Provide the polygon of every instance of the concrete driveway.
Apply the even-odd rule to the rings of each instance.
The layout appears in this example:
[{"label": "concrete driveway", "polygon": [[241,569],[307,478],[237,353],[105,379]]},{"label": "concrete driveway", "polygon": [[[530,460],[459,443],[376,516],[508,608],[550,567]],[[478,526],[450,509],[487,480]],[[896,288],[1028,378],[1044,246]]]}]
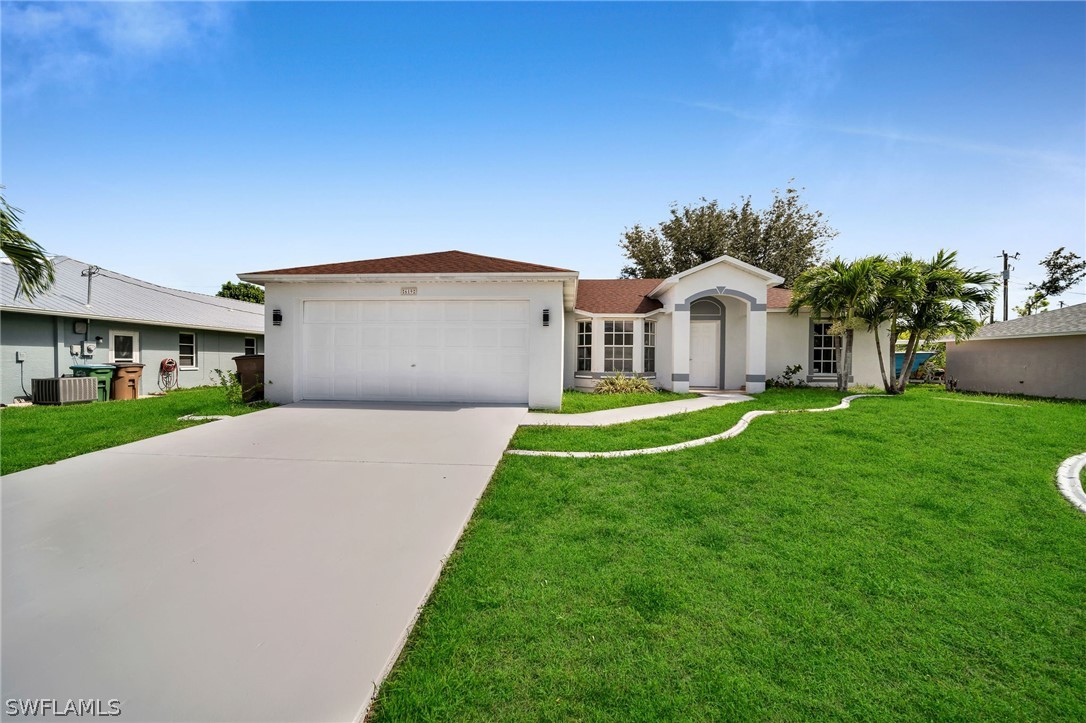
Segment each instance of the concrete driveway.
[{"label": "concrete driveway", "polygon": [[388,668],[525,410],[521,408],[322,404],[286,406],[217,422],[7,476],[2,481],[2,698],[121,700],[121,720],[248,721],[350,721],[358,716]]}]

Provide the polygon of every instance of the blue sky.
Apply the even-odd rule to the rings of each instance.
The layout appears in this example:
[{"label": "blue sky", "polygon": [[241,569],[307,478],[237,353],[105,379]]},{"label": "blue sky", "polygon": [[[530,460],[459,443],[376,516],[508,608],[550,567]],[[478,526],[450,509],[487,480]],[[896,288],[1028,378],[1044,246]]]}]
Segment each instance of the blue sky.
[{"label": "blue sky", "polygon": [[[670,203],[714,197],[726,205],[749,193],[758,206],[792,179],[840,232],[830,251],[848,257],[875,252],[929,254],[941,247],[957,248],[967,265],[995,268],[1000,250],[1019,251],[1011,302],[1021,301],[1024,283],[1042,278],[1037,261],[1060,245],[1086,256],[1086,8],[1085,4],[402,4],[324,3],[34,4],[3,2],[3,151],[0,166],[8,200],[25,210],[24,228],[49,249],[161,284],[211,293],[238,272],[453,248],[579,269],[586,278],[616,276],[624,262],[617,244],[624,227],[665,219]],[[1086,286],[1079,284],[1066,303],[1086,302]]]}]

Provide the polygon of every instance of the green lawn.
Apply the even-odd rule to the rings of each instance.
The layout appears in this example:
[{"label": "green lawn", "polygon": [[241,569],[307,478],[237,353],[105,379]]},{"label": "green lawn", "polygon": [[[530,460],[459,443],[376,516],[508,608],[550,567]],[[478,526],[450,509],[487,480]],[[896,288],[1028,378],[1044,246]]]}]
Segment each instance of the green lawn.
[{"label": "green lawn", "polygon": [[202,422],[177,420],[182,415],[235,415],[248,413],[258,408],[227,402],[223,390],[217,386],[170,391],[166,396],[127,401],[116,401],[56,407],[52,406],[8,407],[0,410],[0,474],[5,474],[185,428]]},{"label": "green lawn", "polygon": [[[660,389],[656,393],[646,394],[597,394],[566,390],[563,394],[562,405],[559,413],[575,414],[596,411],[692,398],[699,396],[695,393],[676,393]],[[555,410],[539,410],[550,412]]]},{"label": "green lawn", "polygon": [[[1086,517],[1059,495],[1053,478],[1062,459],[1086,450],[1086,405],[1014,400],[1015,406],[976,404],[981,398],[912,389],[901,399],[858,400],[848,411],[760,418],[738,438],[675,453],[622,459],[508,458],[502,462],[375,705],[374,720],[936,719],[1086,720]],[[806,390],[794,398],[803,406],[815,398]]]},{"label": "green lawn", "polygon": [[[766,409],[792,409],[826,407],[836,405],[846,394],[823,388],[802,388],[798,389],[770,389],[758,395],[753,401],[730,404],[719,407],[649,420],[602,427],[523,426],[519,428],[510,444],[515,449],[571,451],[606,451],[655,447],[704,437],[720,433],[735,424],[748,411]],[[878,400],[870,403],[880,404],[891,400]]]}]

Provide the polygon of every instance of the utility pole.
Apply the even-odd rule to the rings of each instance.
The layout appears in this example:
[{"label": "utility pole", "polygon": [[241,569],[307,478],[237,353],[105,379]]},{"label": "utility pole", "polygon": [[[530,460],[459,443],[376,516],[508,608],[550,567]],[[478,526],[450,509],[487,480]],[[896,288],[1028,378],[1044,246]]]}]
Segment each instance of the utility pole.
[{"label": "utility pole", "polygon": [[1002,274],[1003,282],[1003,321],[1007,321],[1009,317],[1009,301],[1008,296],[1010,272],[1009,259],[1012,258],[1016,260],[1019,258],[1019,253],[1017,252],[1011,256],[1005,250],[1002,252],[1003,264],[1003,270]]}]

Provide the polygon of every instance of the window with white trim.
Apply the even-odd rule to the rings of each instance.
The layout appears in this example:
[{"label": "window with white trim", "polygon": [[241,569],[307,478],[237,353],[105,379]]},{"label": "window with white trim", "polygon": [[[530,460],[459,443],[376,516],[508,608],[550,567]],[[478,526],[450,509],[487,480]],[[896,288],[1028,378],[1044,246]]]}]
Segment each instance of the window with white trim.
[{"label": "window with white trim", "polygon": [[245,337],[244,340],[244,355],[257,355],[257,343],[256,338],[252,337]]},{"label": "window with white trim", "polygon": [[646,373],[655,373],[655,356],[656,322],[652,321],[644,321],[644,350],[643,359],[644,365],[642,370]]},{"label": "window with white trim", "polygon": [[604,322],[604,372],[616,372],[633,373],[634,336],[633,320],[615,320]]},{"label": "window with white trim", "polygon": [[812,321],[812,358],[811,375],[832,375],[837,374],[837,353],[835,345],[835,337],[829,332],[833,322],[823,321]]},{"label": "window with white trim", "polygon": [[592,321],[579,321],[577,325],[577,366],[576,368],[578,372],[591,372],[592,341]]},{"label": "window with white trim", "polygon": [[180,368],[197,368],[197,342],[195,333],[179,333],[178,356],[178,363]]}]

